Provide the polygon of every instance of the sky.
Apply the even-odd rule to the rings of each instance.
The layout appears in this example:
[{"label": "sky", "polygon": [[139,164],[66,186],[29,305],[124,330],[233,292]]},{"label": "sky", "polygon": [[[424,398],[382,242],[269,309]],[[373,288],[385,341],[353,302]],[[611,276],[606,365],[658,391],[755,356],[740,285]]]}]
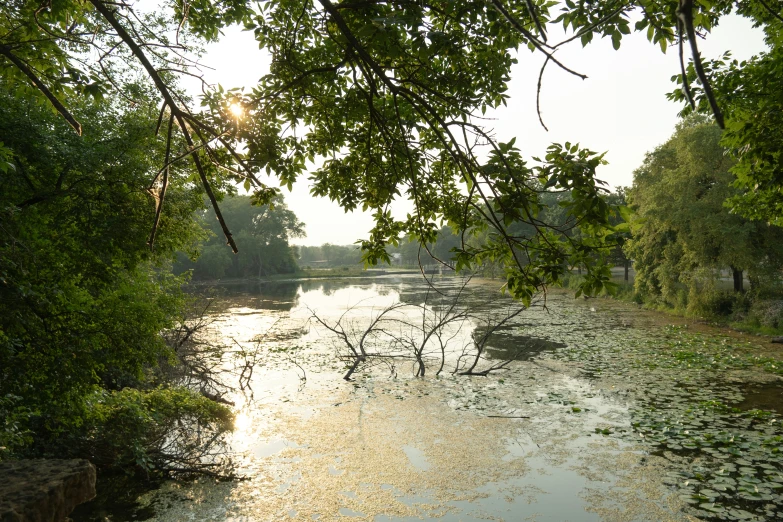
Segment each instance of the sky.
[{"label": "sky", "polygon": [[[543,155],[549,143],[570,141],[599,152],[607,152],[608,165],[600,168],[597,176],[613,188],[632,185],[633,171],[642,163],[645,153],[665,142],[674,130],[679,106],[666,100],[665,94],[675,89],[670,77],[680,72],[676,46],[665,54],[647,41],[643,32],[625,36],[620,50],[614,51],[610,39],[597,40],[583,49],[577,40],[558,51],[558,59],[569,67],[588,76],[586,80],[573,76],[550,63],[544,75],[541,96],[541,110],[548,132],[541,127],[536,112],[536,87],[543,56],[522,49],[517,56],[519,62],[512,70],[507,107],[487,113],[487,124],[501,142],[517,137],[516,144],[526,157]],[[310,195],[309,181],[303,176],[290,192],[283,188],[287,204],[306,225],[307,237],[293,241],[299,245],[350,244],[367,237],[372,224],[371,215],[358,211],[346,214],[337,204],[325,198],[316,198]],[[212,68],[204,70],[206,82],[226,87],[252,87],[269,70],[269,56],[257,46],[251,34],[235,26],[225,30],[219,42],[209,45],[201,63]],[[763,34],[744,19],[730,15],[698,44],[704,59],[716,58],[729,49],[735,58],[745,59],[764,49]],[[405,215],[407,205],[399,205],[395,213]],[[550,42],[561,40],[550,30]]]}]

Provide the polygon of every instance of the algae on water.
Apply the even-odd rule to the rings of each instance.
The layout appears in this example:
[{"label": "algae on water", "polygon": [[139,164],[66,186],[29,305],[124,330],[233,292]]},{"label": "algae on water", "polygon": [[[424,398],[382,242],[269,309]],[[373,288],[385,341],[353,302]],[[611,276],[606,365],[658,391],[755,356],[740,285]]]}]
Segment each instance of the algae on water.
[{"label": "algae on water", "polygon": [[[241,409],[233,447],[243,455],[241,470],[248,480],[232,482],[171,483],[143,499],[156,510],[158,520],[326,520],[350,518],[365,520],[607,520],[783,520],[783,433],[776,407],[780,402],[779,362],[762,355],[740,338],[659,325],[629,305],[605,301],[584,302],[563,296],[549,297],[548,311],[532,309],[517,317],[488,348],[488,356],[502,355],[517,343],[530,345],[531,356],[514,362],[506,372],[485,377],[440,376],[415,379],[406,361],[397,361],[392,375],[387,364],[368,368],[350,383],[339,379],[344,370],[324,332],[308,323],[307,306],[333,318],[363,299],[364,314],[406,296],[413,300],[427,288],[417,279],[389,278],[365,284],[330,281],[326,289],[312,283],[285,294],[286,307],[260,297],[233,296],[231,306],[219,312],[220,334],[247,344],[274,325],[274,335],[265,335],[263,363],[254,370],[251,396],[234,397]],[[492,306],[504,306],[494,289],[473,285],[470,298]]]}]

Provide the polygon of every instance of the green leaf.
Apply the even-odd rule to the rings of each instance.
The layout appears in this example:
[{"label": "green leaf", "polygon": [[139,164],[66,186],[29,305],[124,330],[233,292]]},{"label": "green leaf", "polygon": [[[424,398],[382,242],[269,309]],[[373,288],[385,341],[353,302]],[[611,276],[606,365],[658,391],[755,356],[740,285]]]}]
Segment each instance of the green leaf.
[{"label": "green leaf", "polygon": [[619,50],[621,43],[622,34],[618,32],[614,32],[616,33],[613,33],[611,39],[612,39],[612,43],[614,50]]}]

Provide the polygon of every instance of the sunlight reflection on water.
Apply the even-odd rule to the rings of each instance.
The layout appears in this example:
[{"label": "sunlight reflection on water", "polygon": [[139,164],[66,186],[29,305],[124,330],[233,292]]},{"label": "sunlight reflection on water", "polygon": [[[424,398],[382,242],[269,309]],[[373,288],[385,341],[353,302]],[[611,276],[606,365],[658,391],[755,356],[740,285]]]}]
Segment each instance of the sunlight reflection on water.
[{"label": "sunlight reflection on water", "polygon": [[[487,377],[454,377],[415,379],[400,366],[396,379],[379,367],[357,375],[352,383],[340,379],[344,367],[335,357],[333,343],[309,321],[312,311],[334,320],[351,310],[346,317],[360,323],[400,299],[419,304],[427,293],[421,280],[396,278],[365,283],[336,281],[278,284],[271,288],[234,288],[223,299],[216,323],[225,342],[263,351],[251,381],[252,396],[239,392],[232,397],[238,409],[232,446],[243,454],[240,469],[250,479],[236,483],[169,485],[149,497],[186,495],[199,501],[174,502],[158,514],[158,520],[330,520],[346,517],[391,521],[438,517],[445,521],[470,520],[683,520],[678,504],[658,479],[662,464],[649,456],[640,469],[641,447],[596,434],[596,430],[630,426],[626,405],[597,392],[588,382],[570,374],[571,370],[535,360],[515,362],[512,371]],[[594,320],[580,303],[564,300],[566,311],[549,315],[537,309],[523,315],[505,334],[504,344],[534,323],[559,321],[571,328],[580,323],[586,332]],[[504,305],[496,290],[477,287],[469,298],[485,307]],[[561,345],[536,346],[536,354]]]}]

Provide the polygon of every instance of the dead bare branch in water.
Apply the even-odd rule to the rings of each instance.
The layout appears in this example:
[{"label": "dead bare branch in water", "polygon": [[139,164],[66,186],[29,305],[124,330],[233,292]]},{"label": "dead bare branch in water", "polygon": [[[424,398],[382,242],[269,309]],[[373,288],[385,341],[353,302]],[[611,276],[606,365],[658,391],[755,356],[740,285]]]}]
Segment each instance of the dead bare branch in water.
[{"label": "dead bare branch in water", "polygon": [[[504,369],[517,357],[517,353],[508,358],[487,363],[486,350],[494,334],[528,308],[515,303],[504,311],[482,309],[464,305],[466,290],[471,278],[462,279],[457,288],[450,291],[439,289],[433,291],[428,287],[421,303],[396,302],[370,314],[369,323],[352,317],[362,303],[358,303],[345,311],[334,323],[319,316],[316,311],[310,310],[312,319],[333,334],[336,342],[338,357],[346,363],[347,370],[343,378],[348,381],[358,371],[383,363],[396,375],[397,365],[403,361],[411,363],[413,375],[424,378],[428,368],[436,368],[435,376],[446,370],[454,374],[483,376]],[[470,342],[461,341],[467,328],[471,329]]]}]

